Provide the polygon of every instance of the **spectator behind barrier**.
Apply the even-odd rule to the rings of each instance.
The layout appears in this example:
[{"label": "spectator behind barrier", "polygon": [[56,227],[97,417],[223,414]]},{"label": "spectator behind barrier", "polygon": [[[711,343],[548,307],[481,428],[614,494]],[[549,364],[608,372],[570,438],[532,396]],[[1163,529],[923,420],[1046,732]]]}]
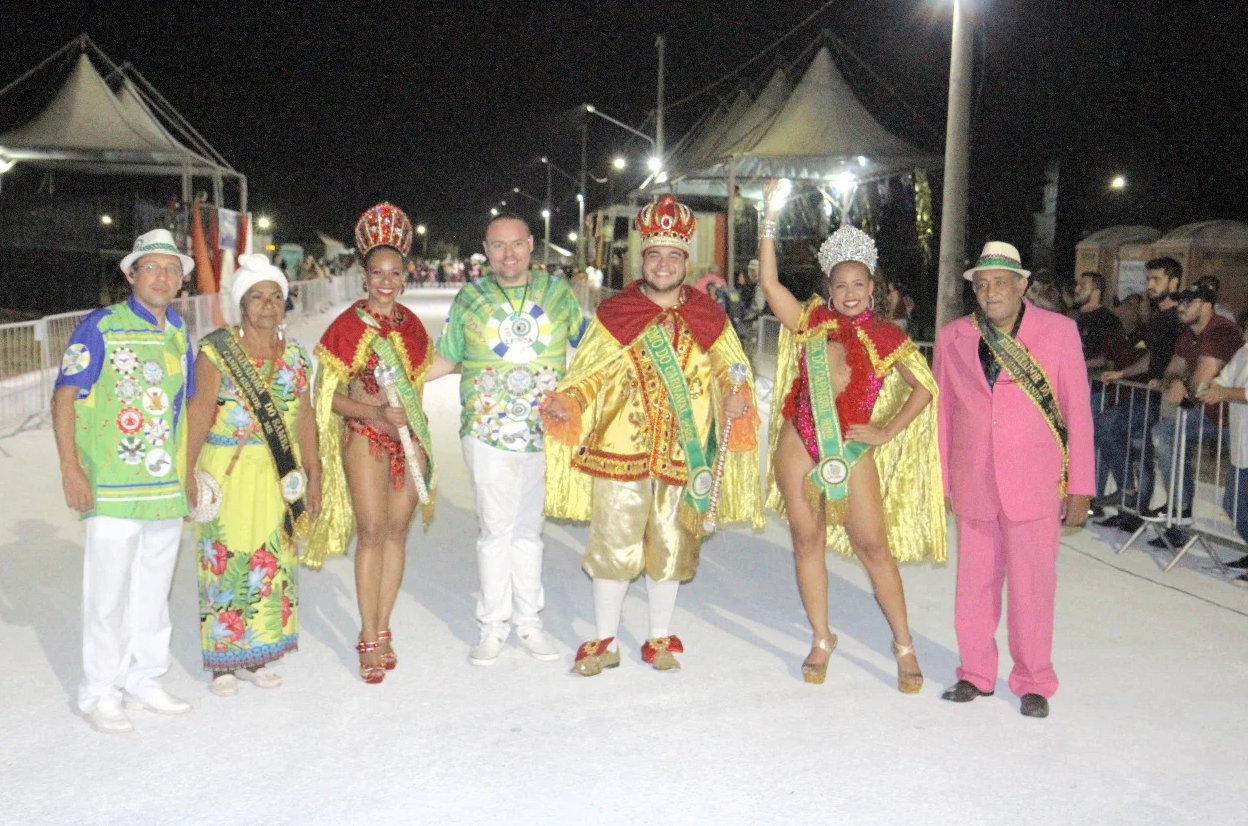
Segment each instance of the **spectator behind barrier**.
[{"label": "spectator behind barrier", "polygon": [[[1207,404],[1226,403],[1229,414],[1229,452],[1231,464],[1234,470],[1227,478],[1222,507],[1234,522],[1237,533],[1248,543],[1248,405],[1245,392],[1248,387],[1248,345],[1240,348],[1219,373],[1215,380],[1199,394],[1199,400]],[[1248,555],[1230,563],[1230,567],[1242,569],[1248,568]],[[1234,583],[1248,587],[1248,572],[1237,577]]]},{"label": "spectator behind barrier", "polygon": [[1074,306],[1077,311],[1075,319],[1081,339],[1084,357],[1089,369],[1103,368],[1107,363],[1106,348],[1112,337],[1122,335],[1122,325],[1117,316],[1102,304],[1105,287],[1105,277],[1099,273],[1090,271],[1080,274],[1076,280],[1074,294]]}]

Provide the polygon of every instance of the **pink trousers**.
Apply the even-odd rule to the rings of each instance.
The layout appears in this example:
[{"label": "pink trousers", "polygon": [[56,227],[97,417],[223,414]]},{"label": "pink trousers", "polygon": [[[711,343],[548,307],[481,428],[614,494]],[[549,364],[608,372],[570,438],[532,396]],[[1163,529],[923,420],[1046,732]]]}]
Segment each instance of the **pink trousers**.
[{"label": "pink trousers", "polygon": [[1019,696],[1032,692],[1048,698],[1055,694],[1059,683],[1051,661],[1056,583],[1056,559],[1061,528],[1060,515],[1024,522],[1012,522],[1000,513],[996,520],[957,519],[958,547],[955,624],[961,662],[956,676],[972,683],[982,691],[993,691],[998,673],[998,653],[995,635],[1001,617],[1003,579],[1008,591],[1007,625],[1010,653],[1015,664],[1009,678],[1010,691]]}]

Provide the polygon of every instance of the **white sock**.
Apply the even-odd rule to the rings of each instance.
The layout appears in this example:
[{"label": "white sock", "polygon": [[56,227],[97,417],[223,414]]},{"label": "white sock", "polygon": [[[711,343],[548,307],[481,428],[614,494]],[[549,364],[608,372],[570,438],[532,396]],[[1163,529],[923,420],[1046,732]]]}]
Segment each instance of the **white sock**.
[{"label": "white sock", "polygon": [[646,580],[649,605],[649,621],[650,639],[659,638],[669,636],[669,628],[674,612],[677,595],[680,584],[679,580],[667,580],[660,582],[654,580],[647,575]]},{"label": "white sock", "polygon": [[[597,638],[603,640],[616,637],[623,605],[630,582],[593,577],[595,619]],[[613,641],[608,650],[618,650],[618,644]]]}]

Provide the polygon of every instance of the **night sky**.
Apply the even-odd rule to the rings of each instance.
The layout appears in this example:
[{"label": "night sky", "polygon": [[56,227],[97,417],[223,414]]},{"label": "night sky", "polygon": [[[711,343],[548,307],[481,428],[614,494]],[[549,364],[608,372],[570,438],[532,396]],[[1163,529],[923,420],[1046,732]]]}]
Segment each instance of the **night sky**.
[{"label": "night sky", "polygon": [[[316,229],[347,240],[357,214],[378,200],[392,200],[430,228],[431,236],[473,245],[490,206],[517,185],[541,197],[546,177],[535,159],[543,153],[574,174],[579,162],[578,104],[585,102],[638,127],[654,107],[656,33],[668,39],[668,100],[675,101],[739,65],[816,10],[821,2],[635,3],[521,3],[441,2],[305,4],[196,3],[146,4],[126,13],[87,8],[98,4],[6,3],[6,45],[0,52],[0,84],[9,82],[79,33],[86,33],[116,61],[131,61],[250,182],[252,211],[273,215],[280,241],[312,241]],[[972,150],[970,252],[989,235],[1029,246],[1031,213],[1039,208],[1044,161],[1062,157],[1058,266],[1068,270],[1079,233],[1111,223],[1146,223],[1165,229],[1204,218],[1248,218],[1243,176],[1248,140],[1248,13],[1240,2],[1042,2],[1038,0],[974,0],[979,6]],[[824,28],[831,30],[910,101],[927,125],[905,116],[852,66],[841,67],[878,117],[916,145],[940,152],[944,125],[951,11],[941,0],[841,0],[778,51],[792,59]],[[602,176],[610,158],[622,150],[639,166],[645,145],[597,118],[590,126],[590,170]],[[716,99],[714,92],[668,112],[669,145]],[[556,178],[556,240],[574,227],[573,185]],[[1126,193],[1110,193],[1106,183],[1117,172],[1130,178]],[[13,109],[0,102],[0,129],[12,127]],[[589,184],[590,207],[605,196],[604,188]]]}]

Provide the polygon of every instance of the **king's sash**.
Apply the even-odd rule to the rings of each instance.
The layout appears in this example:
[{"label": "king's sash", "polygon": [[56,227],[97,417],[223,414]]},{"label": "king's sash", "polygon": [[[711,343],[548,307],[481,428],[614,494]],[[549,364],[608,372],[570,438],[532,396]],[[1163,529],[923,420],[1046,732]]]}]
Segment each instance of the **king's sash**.
[{"label": "king's sash", "polygon": [[808,477],[818,491],[832,501],[848,497],[850,469],[869,448],[866,443],[854,441],[844,442],[837,414],[826,341],[823,337],[817,337],[806,343],[805,356],[812,411],[815,422],[820,460]]},{"label": "king's sash", "polygon": [[1043,368],[1029,352],[1013,337],[1004,333],[986,317],[982,309],[977,309],[973,316],[973,320],[982,338],[1002,367],[1036,406],[1048,425],[1056,440],[1062,455],[1062,471],[1058,494],[1059,498],[1065,498],[1068,478],[1068,432],[1050,381]]},{"label": "king's sash", "polygon": [[707,455],[697,429],[688,388],[675,351],[659,324],[651,323],[642,334],[642,341],[663,382],[676,421],[685,455],[688,474],[682,498],[682,508],[690,508],[695,512],[682,520],[682,524],[701,536],[702,517],[708,512],[713,476]]},{"label": "king's sash", "polygon": [[293,438],[268,389],[238,340],[230,329],[220,328],[205,336],[205,340],[212,344],[220,356],[224,366],[252,413],[273,459],[282,489],[282,495],[287,504],[283,527],[288,536],[305,537],[309,521],[305,518],[306,479],[295,457]]}]

